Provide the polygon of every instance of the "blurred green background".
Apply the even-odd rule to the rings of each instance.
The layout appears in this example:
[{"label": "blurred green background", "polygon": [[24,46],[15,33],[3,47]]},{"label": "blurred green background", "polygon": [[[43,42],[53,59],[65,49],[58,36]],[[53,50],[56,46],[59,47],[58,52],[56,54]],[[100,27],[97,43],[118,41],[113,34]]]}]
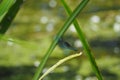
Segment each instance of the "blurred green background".
[{"label": "blurred green background", "polygon": [[[10,27],[4,36],[1,38],[0,43],[0,80],[32,80],[32,78],[43,56],[49,47],[56,34],[63,25],[66,20],[68,17],[60,1],[61,0],[26,0],[23,5],[22,5],[20,10],[16,16]],[[104,80],[120,80],[120,25],[120,1],[118,0],[108,0],[110,1],[102,0],[91,0],[81,13],[78,15],[77,19],[85,35],[85,36],[89,43],[93,52],[99,68],[104,78]],[[44,80],[96,80],[95,75],[93,72],[86,55],[83,54],[81,57],[71,60],[65,63],[60,66],[47,76]],[[81,49],[82,45],[78,38],[77,34],[74,28],[74,25],[71,25],[67,31],[63,36],[65,40],[74,46]],[[63,50],[57,46],[52,54],[49,59],[43,71],[44,72],[58,61],[66,56],[64,50]],[[71,8],[72,10],[82,1],[80,0],[66,0],[66,1]]]}]

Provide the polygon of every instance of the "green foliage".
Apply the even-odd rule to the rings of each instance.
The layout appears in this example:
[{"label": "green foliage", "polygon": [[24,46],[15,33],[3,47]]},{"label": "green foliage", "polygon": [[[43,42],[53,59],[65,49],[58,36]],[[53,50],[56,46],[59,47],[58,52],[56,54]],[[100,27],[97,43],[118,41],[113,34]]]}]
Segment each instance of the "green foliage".
[{"label": "green foliage", "polygon": [[[77,20],[74,20],[73,24],[74,24],[76,30],[79,36],[79,38],[83,45],[85,52],[85,53],[88,57],[92,67],[97,76],[99,80],[102,80],[102,77],[100,72],[98,68],[94,58],[90,49],[89,45],[86,40],[81,29],[80,28],[78,23]],[[65,2],[63,1],[65,0],[62,0],[62,2],[68,14],[70,15],[72,12]]]},{"label": "green foliage", "polygon": [[[46,33],[44,32],[46,27],[40,23],[39,19],[40,19],[43,10],[38,10],[40,9],[39,2],[38,2],[37,6],[35,0],[31,0],[34,2],[31,3],[30,0],[29,7],[23,6],[22,11],[21,9],[22,14],[18,15],[16,20],[12,26],[14,27],[14,29],[12,28],[11,32],[6,35],[11,35],[10,38],[3,37],[3,36],[4,35],[0,36],[1,42],[0,50],[2,54],[0,54],[0,65],[9,66],[16,66],[18,63],[22,65],[28,65],[33,66],[33,64],[37,59],[37,61],[42,59],[39,58],[44,55],[44,51],[46,51],[48,46],[51,41],[51,39],[49,38],[43,39],[42,35],[43,36],[46,37]],[[59,33],[55,36],[57,36],[52,43],[49,49],[43,59],[42,67],[40,71],[38,69],[38,72],[40,72],[45,68],[44,65],[45,65],[48,58],[51,54],[56,46],[56,44],[59,39],[69,27],[67,26],[73,22],[74,24],[79,37],[82,42],[85,52],[85,53],[88,57],[89,61],[85,60],[81,61],[82,60],[76,60],[82,62],[81,65],[78,65],[80,68],[79,70],[80,74],[85,74],[84,77],[85,76],[90,76],[88,75],[90,74],[86,75],[86,73],[88,73],[92,72],[91,68],[89,72],[88,67],[90,68],[90,66],[88,66],[89,62],[90,62],[93,68],[93,70],[96,74],[99,80],[101,77],[95,61],[93,56],[92,55],[89,45],[86,40],[84,34],[86,34],[87,38],[92,39],[100,36],[105,37],[111,37],[113,40],[113,38],[118,36],[120,32],[116,33],[114,32],[113,28],[115,15],[113,15],[117,13],[110,13],[108,16],[108,11],[102,13],[104,14],[104,20],[102,15],[98,11],[94,11],[94,8],[97,6],[98,10],[100,8],[98,4],[101,1],[98,1],[94,0],[93,1],[87,6],[92,6],[90,5],[92,3],[93,3],[93,6],[88,8],[84,13],[86,13],[79,16],[78,19],[81,18],[83,18],[79,20],[81,22],[81,26],[83,24],[85,24],[85,28],[84,26],[82,26],[83,32],[82,31],[79,27],[79,26],[76,20],[72,21],[71,20],[69,24],[64,23],[67,25],[66,29],[59,31]],[[8,5],[4,8],[5,7],[0,7],[0,20],[2,20],[0,24],[0,33],[4,34],[10,26],[10,25],[18,11],[20,6],[21,6],[23,0],[16,0],[16,3],[12,6],[13,2],[12,4],[10,1],[11,5]],[[111,58],[107,59],[106,58],[104,55],[102,57],[104,58],[99,61],[98,62],[98,66],[104,68],[104,67],[114,72],[119,74],[118,77],[120,74],[118,65],[113,65],[120,62],[118,57],[116,60],[112,59],[114,54],[113,54]],[[42,29],[38,32],[41,40],[36,43],[34,43],[34,41],[30,41],[32,38],[32,40],[36,40],[37,39],[33,36],[35,32],[34,27],[36,26],[36,22],[38,26],[42,26]],[[92,23],[90,20],[92,16],[94,16],[95,15],[99,16],[101,20],[100,21],[99,23]],[[70,15],[72,12],[65,2],[64,7],[68,9],[65,9]],[[18,40],[11,38],[11,37],[19,36],[19,38],[29,40],[26,42],[18,39]],[[59,58],[60,58],[59,53],[60,50],[57,49],[56,53],[55,51],[54,57]],[[50,64],[56,61],[55,59],[53,60],[51,55],[50,59],[52,59],[52,60],[48,61],[48,64]],[[103,55],[103,51],[102,53],[100,49],[99,51],[95,52],[93,52],[97,55],[101,55],[101,52]],[[2,5],[4,1],[8,1],[6,0],[0,0],[0,6],[4,6],[6,5]],[[97,29],[98,28],[100,29],[97,31],[92,30],[94,27],[95,29],[94,25],[97,25]],[[105,4],[103,7],[104,4],[100,4],[103,9],[109,4]],[[73,64],[77,64],[78,62],[71,61],[72,65],[72,66],[76,66]],[[77,7],[76,6],[73,2],[72,4],[74,4],[71,6],[70,4],[70,7]],[[22,77],[27,77],[21,72],[22,73],[17,75],[23,75]],[[55,31],[51,34],[53,35],[58,27],[55,27]],[[41,1],[48,1],[46,0],[40,0],[41,5],[42,4]],[[36,58],[33,60],[30,59],[34,59],[30,57],[32,56]],[[86,14],[90,12],[95,14]],[[49,14],[49,16],[55,17],[53,15]],[[9,45],[9,43],[11,44],[12,42],[13,46]],[[110,25],[108,25],[108,24],[112,22],[112,24]],[[21,32],[23,29],[23,34],[21,34]],[[33,9],[35,8],[36,5],[37,7],[37,9]],[[35,4],[32,7],[31,4]],[[89,15],[89,18],[85,18]],[[78,3],[79,0],[75,1]],[[116,1],[114,4],[119,2]],[[22,79],[21,76],[18,78]],[[95,1],[98,3],[94,4],[96,2],[93,2]],[[112,4],[113,4],[113,2],[109,3]],[[15,80],[17,79],[17,77],[16,76]],[[107,17],[106,15],[105,13],[107,13]],[[26,21],[26,19],[28,20],[30,21]],[[21,25],[21,22],[22,23],[24,24]],[[44,45],[44,49],[42,48]],[[95,60],[99,60],[98,58]],[[65,80],[67,79],[62,78]],[[9,3],[10,0],[8,0]],[[11,1],[15,2],[12,0],[11,0]],[[13,10],[13,12],[10,11]],[[59,73],[58,76],[60,76]],[[99,13],[94,13],[97,12]],[[17,28],[16,26],[17,23]],[[29,25],[29,30],[28,28]],[[47,37],[49,36],[48,34]],[[105,52],[108,53],[110,52]],[[76,72],[78,71],[73,71]],[[63,1],[65,0],[61,0]],[[23,15],[24,13],[24,17]],[[32,17],[31,15],[32,13]],[[19,56],[20,54],[20,58]]]},{"label": "green foliage", "polygon": [[4,15],[9,9],[14,2],[16,0],[1,0],[0,3],[0,22],[1,20]]},{"label": "green foliage", "polygon": [[[4,34],[10,26],[10,25],[12,22],[17,13],[19,11],[20,7],[23,2],[23,0],[16,0],[16,2],[12,5],[12,7],[10,8],[10,5],[13,3],[13,0],[10,0],[8,1],[8,0],[5,0],[5,2],[0,7],[1,10],[3,10],[1,12],[0,15],[4,14],[6,10],[7,12],[8,8],[10,8],[8,12],[6,13],[5,17],[2,19],[2,21],[0,22],[0,34]],[[4,5],[5,3],[6,5]],[[10,2],[9,1],[10,1]]]},{"label": "green foliage", "polygon": [[72,22],[73,22],[77,15],[78,15],[88,2],[90,0],[83,0],[77,7],[70,16],[65,23],[56,36],[49,48],[41,62],[41,63],[38,68],[37,73],[36,71],[34,78],[33,76],[33,80],[37,80],[38,79],[40,74],[41,74],[42,70],[45,65],[45,64],[47,61],[47,60],[52,52],[56,46],[57,43],[60,38],[61,36],[62,38],[62,36],[69,27]]}]

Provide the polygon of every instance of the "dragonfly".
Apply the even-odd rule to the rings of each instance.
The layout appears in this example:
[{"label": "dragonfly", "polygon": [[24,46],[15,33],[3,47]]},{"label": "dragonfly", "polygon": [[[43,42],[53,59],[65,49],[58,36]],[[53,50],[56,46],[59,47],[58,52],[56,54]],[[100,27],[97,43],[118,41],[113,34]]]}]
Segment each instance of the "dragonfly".
[{"label": "dragonfly", "polygon": [[69,43],[62,38],[60,38],[58,42],[59,47],[64,51],[66,52],[64,53],[68,53],[67,54],[72,51],[78,52],[76,51],[78,51],[78,49],[74,47]]}]

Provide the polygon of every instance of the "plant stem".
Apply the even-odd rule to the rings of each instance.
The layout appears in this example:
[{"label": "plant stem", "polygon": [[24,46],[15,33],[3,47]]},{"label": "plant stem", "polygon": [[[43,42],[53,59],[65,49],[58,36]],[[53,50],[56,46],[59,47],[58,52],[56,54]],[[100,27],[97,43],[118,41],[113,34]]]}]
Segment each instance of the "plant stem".
[{"label": "plant stem", "polygon": [[33,80],[38,80],[39,76],[42,74],[42,70],[46,63],[49,57],[56,46],[58,41],[60,38],[65,32],[69,27],[72,22],[73,22],[76,17],[82,10],[88,2],[90,0],[83,0],[77,7],[70,16],[65,23],[56,36],[49,48],[42,60],[40,65],[39,65],[38,69],[33,78]]},{"label": "plant stem", "polygon": [[[79,36],[79,38],[83,45],[85,52],[88,57],[92,67],[96,75],[99,80],[102,80],[102,76],[95,61],[95,60],[94,56],[93,56],[90,48],[88,42],[87,42],[81,29],[80,28],[78,23],[77,20],[74,20],[73,24],[74,24],[76,30]],[[62,0],[62,4],[63,4],[65,9],[69,15],[72,13],[71,9],[69,7],[65,2],[66,1]]]}]

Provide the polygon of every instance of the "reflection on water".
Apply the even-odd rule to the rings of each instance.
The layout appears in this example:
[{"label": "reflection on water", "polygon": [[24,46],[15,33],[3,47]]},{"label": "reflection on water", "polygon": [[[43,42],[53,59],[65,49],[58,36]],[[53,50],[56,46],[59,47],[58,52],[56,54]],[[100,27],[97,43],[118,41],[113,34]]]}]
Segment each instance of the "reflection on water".
[{"label": "reflection on water", "polygon": [[48,21],[48,17],[47,16],[43,16],[40,18],[40,22],[43,24],[46,24]]},{"label": "reflection on water", "polygon": [[72,23],[69,28],[70,31],[72,32],[76,32],[76,31],[75,27]]},{"label": "reflection on water", "polygon": [[114,53],[119,54],[120,54],[120,47],[114,47]]},{"label": "reflection on water", "polygon": [[115,17],[115,21],[119,23],[120,21],[120,15],[116,15]]},{"label": "reflection on water", "polygon": [[99,23],[100,21],[100,17],[96,15],[93,15],[90,19],[91,22],[95,23]]},{"label": "reflection on water", "polygon": [[83,47],[81,42],[78,38],[78,40],[75,40],[74,45],[75,47],[82,48]]},{"label": "reflection on water", "polygon": [[40,63],[40,61],[35,61],[34,64],[35,67],[38,67]]},{"label": "reflection on water", "polygon": [[48,32],[52,32],[54,29],[54,24],[52,23],[48,23],[46,27],[46,31]]},{"label": "reflection on water", "polygon": [[50,0],[49,2],[49,6],[52,8],[56,7],[57,3],[57,1],[55,0]]},{"label": "reflection on water", "polygon": [[120,33],[120,23],[114,23],[113,28],[114,31]]}]

